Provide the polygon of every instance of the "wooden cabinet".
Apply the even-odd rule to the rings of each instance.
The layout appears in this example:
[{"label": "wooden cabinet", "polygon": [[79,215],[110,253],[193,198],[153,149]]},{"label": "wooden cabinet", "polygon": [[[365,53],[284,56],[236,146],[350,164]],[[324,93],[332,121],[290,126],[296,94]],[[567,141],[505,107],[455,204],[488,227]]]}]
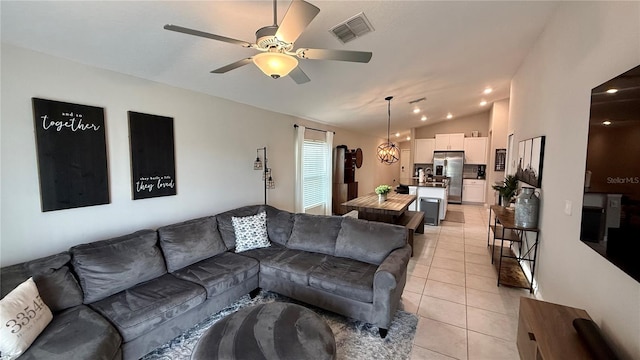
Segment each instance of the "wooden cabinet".
[{"label": "wooden cabinet", "polygon": [[488,137],[470,137],[464,139],[465,164],[487,164],[487,149]]},{"label": "wooden cabinet", "polygon": [[433,163],[433,152],[435,148],[436,139],[416,139],[415,144],[414,163],[419,164],[429,164]]},{"label": "wooden cabinet", "polygon": [[486,180],[463,179],[462,202],[479,203],[485,203],[485,192]]},{"label": "wooden cabinet", "polygon": [[332,200],[332,212],[336,215],[341,215],[346,213],[346,207],[341,204],[347,201],[358,197],[358,184],[355,180],[355,170],[357,167],[357,155],[358,151],[354,150],[349,151],[346,145],[339,145],[334,150]]},{"label": "wooden cabinet", "polygon": [[333,183],[332,211],[334,215],[342,215],[347,213],[346,207],[341,204],[347,201],[358,197],[358,182],[353,182],[351,183]]},{"label": "wooden cabinet", "polygon": [[435,134],[435,150],[440,151],[464,151],[464,139],[465,141],[464,133],[457,133],[453,134]]},{"label": "wooden cabinet", "polygon": [[574,319],[579,318],[590,319],[588,313],[583,310],[528,298],[521,297],[520,301],[517,337],[517,346],[521,360],[528,360],[579,359],[593,359],[586,346],[582,342],[572,323]]}]

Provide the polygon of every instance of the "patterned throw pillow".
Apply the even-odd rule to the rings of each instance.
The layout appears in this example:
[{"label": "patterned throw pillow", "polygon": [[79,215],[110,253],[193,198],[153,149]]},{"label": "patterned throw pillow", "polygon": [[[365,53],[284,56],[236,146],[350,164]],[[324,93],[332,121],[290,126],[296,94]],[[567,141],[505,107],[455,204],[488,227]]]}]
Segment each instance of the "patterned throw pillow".
[{"label": "patterned throw pillow", "polygon": [[47,306],[41,299],[35,283],[32,278],[29,278],[0,300],[0,339],[0,358],[4,360],[10,360],[15,359],[28,349],[38,335],[42,332],[52,319],[52,313]]},{"label": "patterned throw pillow", "polygon": [[236,238],[236,247],[235,252],[237,253],[257,248],[269,247],[270,243],[268,236],[266,224],[266,213],[264,211],[252,216],[240,217],[232,217],[232,222]]}]

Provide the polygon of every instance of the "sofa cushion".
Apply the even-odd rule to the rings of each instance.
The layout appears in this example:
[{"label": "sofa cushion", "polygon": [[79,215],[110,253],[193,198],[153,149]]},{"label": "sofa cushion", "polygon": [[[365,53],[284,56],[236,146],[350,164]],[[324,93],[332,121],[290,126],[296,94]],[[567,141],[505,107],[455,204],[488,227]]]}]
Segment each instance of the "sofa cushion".
[{"label": "sofa cushion", "polygon": [[116,329],[103,317],[85,305],[79,305],[56,314],[51,322],[27,351],[21,356],[19,360],[39,360],[43,359],[52,360],[89,359],[110,360],[116,358],[122,342],[122,338]]},{"label": "sofa cushion", "polygon": [[69,270],[68,264],[71,258],[68,252],[58,254],[10,266],[0,269],[0,297],[3,297],[20,284],[30,277],[33,277],[41,297],[53,312],[59,311],[82,304],[83,298],[83,293],[77,281]]},{"label": "sofa cushion", "polygon": [[244,256],[261,261],[267,258],[278,255],[282,252],[287,250],[287,248],[283,246],[276,243],[272,243],[270,247],[264,248],[259,248],[245,251],[239,254],[240,255]]},{"label": "sofa cushion", "polygon": [[95,310],[111,321],[121,334],[125,342],[129,341],[184,313],[205,301],[206,293],[202,287],[194,283],[178,279],[169,273],[149,281],[138,285],[89,305]]},{"label": "sofa cushion", "polygon": [[402,226],[372,221],[361,220],[348,217],[343,220],[341,228],[337,238],[335,250],[335,255],[369,263],[379,265],[394,250],[403,246],[407,243],[407,232],[406,228]]},{"label": "sofa cushion", "polygon": [[236,247],[235,252],[238,253],[248,250],[259,248],[270,247],[270,242],[268,236],[266,222],[266,212],[262,211],[255,215],[243,217],[232,217],[232,222],[236,239]]},{"label": "sofa cushion", "polygon": [[254,259],[242,256],[230,252],[226,252],[186,267],[175,272],[172,274],[178,278],[196,283],[205,288],[207,292],[207,298],[210,298],[244,282],[247,279],[257,274],[259,269],[259,263]]},{"label": "sofa cushion", "polygon": [[372,303],[373,301],[373,279],[378,266],[344,258],[330,257],[313,270],[309,277],[309,286],[358,301]]},{"label": "sofa cushion", "polygon": [[309,283],[309,273],[327,259],[326,255],[310,252],[301,251],[297,250],[287,249],[273,256],[260,260],[260,272],[263,274],[288,280],[301,285],[307,286]]},{"label": "sofa cushion", "polygon": [[215,217],[205,217],[162,227],[158,229],[158,235],[168,271],[172,272],[202,260],[216,255],[226,251],[227,249],[217,229],[217,222]]},{"label": "sofa cushion", "polygon": [[334,255],[337,237],[344,217],[338,216],[311,215],[307,214],[295,214],[295,218],[291,236],[287,243],[287,247],[295,249]]},{"label": "sofa cushion", "polygon": [[251,205],[224,212],[216,215],[216,217],[218,224],[218,229],[223,240],[228,250],[235,249],[236,243],[235,231],[232,222],[232,217],[242,217],[255,215],[263,208],[259,205]]},{"label": "sofa cushion", "polygon": [[46,304],[41,300],[35,283],[32,278],[29,278],[0,300],[0,344],[0,358],[9,360],[17,358],[24,353],[50,322],[53,317],[52,313]]},{"label": "sofa cushion", "polygon": [[135,233],[111,239],[76,246],[71,248],[72,262],[75,271],[79,278],[84,294],[84,303],[88,304],[105,298],[143,282],[153,279],[166,273],[165,261],[157,244],[157,232],[150,230],[142,230]]},{"label": "sofa cushion", "polygon": [[270,241],[285,246],[291,235],[295,217],[293,213],[281,210],[265,204],[262,208],[267,212],[267,230]]}]

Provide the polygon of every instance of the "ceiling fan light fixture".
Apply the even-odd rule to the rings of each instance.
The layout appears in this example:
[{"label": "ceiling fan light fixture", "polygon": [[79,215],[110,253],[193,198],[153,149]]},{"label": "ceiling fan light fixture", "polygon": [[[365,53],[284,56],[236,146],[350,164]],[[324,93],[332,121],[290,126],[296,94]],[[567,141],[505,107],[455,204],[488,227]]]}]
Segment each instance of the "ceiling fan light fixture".
[{"label": "ceiling fan light fixture", "polygon": [[265,74],[275,79],[286,76],[294,69],[298,66],[298,60],[294,57],[284,54],[276,52],[266,52],[255,55],[253,59],[254,64]]}]

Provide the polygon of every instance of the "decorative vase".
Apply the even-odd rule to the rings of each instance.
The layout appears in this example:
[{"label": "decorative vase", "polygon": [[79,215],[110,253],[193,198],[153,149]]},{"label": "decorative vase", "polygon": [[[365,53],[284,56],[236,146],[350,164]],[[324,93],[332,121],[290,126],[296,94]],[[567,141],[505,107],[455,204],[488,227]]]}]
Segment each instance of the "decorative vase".
[{"label": "decorative vase", "polygon": [[502,204],[503,208],[504,206],[505,208],[510,206],[510,202],[511,198],[504,196],[501,197]]},{"label": "decorative vase", "polygon": [[387,194],[385,193],[383,194],[379,194],[379,199],[378,197],[379,203],[382,203],[386,201],[387,199]]},{"label": "decorative vase", "polygon": [[528,228],[536,228],[538,224],[539,198],[535,193],[535,188],[528,187],[524,187],[521,194],[516,198],[515,207],[514,222],[517,227]]}]

